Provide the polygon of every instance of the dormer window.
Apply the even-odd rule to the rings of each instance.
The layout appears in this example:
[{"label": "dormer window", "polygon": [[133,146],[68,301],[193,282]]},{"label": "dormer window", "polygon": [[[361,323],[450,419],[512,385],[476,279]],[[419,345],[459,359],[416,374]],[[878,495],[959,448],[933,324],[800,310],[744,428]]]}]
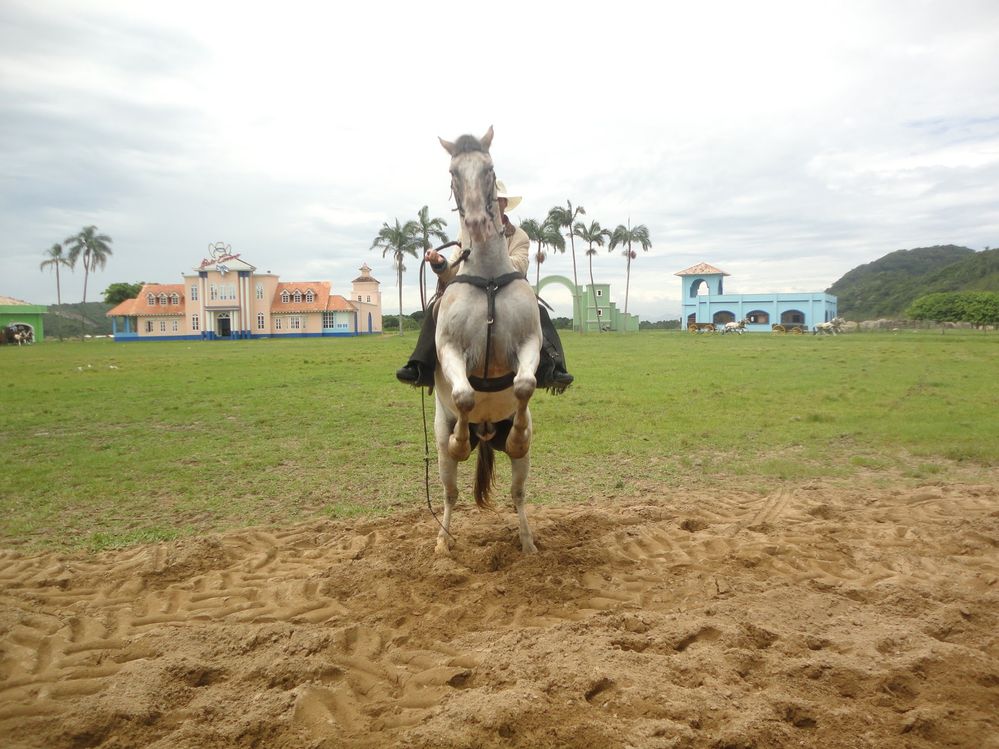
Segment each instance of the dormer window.
[{"label": "dormer window", "polygon": [[168,302],[167,296],[164,292],[159,295],[159,304],[163,306],[166,306]]},{"label": "dormer window", "polygon": [[300,291],[296,290],[294,293],[293,297],[293,301],[296,303],[301,303],[302,301],[302,295]]},{"label": "dormer window", "polygon": [[281,302],[287,304],[290,300],[290,296],[288,292],[286,291],[282,291],[281,296]]},{"label": "dormer window", "polygon": [[148,292],[147,297],[147,305],[150,306],[155,306],[156,302],[156,298],[154,294]]},{"label": "dormer window", "polygon": [[311,289],[308,289],[305,296],[305,302],[312,304],[315,300],[315,295]]},{"label": "dormer window", "polygon": [[170,303],[174,305],[179,305],[180,301],[179,295],[177,293],[173,293],[170,298]]}]

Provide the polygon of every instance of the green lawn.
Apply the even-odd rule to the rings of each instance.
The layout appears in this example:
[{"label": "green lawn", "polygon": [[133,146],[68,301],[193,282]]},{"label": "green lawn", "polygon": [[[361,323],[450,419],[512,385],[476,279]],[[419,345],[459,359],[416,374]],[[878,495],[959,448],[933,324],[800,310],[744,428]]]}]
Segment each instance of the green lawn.
[{"label": "green lawn", "polygon": [[[33,548],[104,548],[248,525],[284,524],[315,517],[385,512],[423,505],[424,442],[420,391],[396,383],[393,374],[416,341],[413,334],[353,339],[158,343],[67,342],[0,348],[0,449],[5,469],[0,488],[0,545]],[[653,332],[624,335],[562,333],[575,384],[563,397],[540,392],[532,403],[535,437],[529,495],[535,503],[607,499],[670,487],[713,486],[768,492],[775,483],[817,481],[878,485],[935,481],[990,480],[999,460],[999,335],[978,333],[921,331],[831,337],[750,335],[730,336]],[[428,421],[432,421],[432,398],[427,398]]]}]

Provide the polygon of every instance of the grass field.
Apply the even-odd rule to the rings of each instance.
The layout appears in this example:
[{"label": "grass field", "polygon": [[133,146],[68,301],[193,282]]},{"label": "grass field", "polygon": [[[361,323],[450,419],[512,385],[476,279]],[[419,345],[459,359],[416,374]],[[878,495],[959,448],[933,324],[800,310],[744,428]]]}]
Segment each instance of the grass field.
[{"label": "grass field", "polygon": [[[424,442],[420,392],[396,383],[393,374],[415,342],[415,334],[354,339],[114,344],[108,341],[70,342],[0,348],[0,447],[5,472],[0,487],[0,545],[25,548],[107,548],[249,525],[289,523],[314,517],[380,513],[424,504]],[[727,336],[653,332],[625,335],[562,335],[576,383],[564,397],[540,393],[532,403],[536,429],[529,497],[533,503],[615,498],[670,488],[725,486],[766,492],[779,482],[883,486],[948,481],[992,481],[999,461],[999,335],[922,331],[830,337],[757,335]],[[431,475],[434,502],[439,505],[437,478]],[[428,421],[432,421],[432,398],[427,398]]]}]

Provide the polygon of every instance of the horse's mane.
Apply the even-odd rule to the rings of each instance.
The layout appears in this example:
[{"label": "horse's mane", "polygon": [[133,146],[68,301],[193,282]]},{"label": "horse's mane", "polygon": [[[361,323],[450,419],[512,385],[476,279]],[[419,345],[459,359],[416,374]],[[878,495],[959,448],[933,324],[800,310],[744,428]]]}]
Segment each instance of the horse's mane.
[{"label": "horse's mane", "polygon": [[454,144],[454,156],[462,153],[481,152],[485,151],[480,140],[472,135],[461,135]]}]

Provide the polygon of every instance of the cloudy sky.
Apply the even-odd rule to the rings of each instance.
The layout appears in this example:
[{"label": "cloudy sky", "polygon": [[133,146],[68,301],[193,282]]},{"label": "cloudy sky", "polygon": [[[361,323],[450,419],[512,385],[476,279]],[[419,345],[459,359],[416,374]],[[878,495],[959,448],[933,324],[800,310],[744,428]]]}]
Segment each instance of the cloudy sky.
[{"label": "cloudy sky", "polygon": [[[732,274],[725,287],[732,293],[823,290],[850,269],[897,249],[952,243],[979,249],[999,245],[999,4],[993,0],[810,2],[547,2],[265,3],[2,0],[0,15],[0,294],[43,304],[56,302],[55,279],[38,268],[47,248],[91,223],[113,238],[113,258],[91,281],[90,299],[115,281],[177,282],[220,240],[258,267],[290,280],[328,280],[342,294],[365,261],[382,283],[388,313],[397,303],[392,261],[369,249],[382,222],[414,218],[423,204],[457,228],[449,199],[448,157],[436,140],[496,128],[492,152],[499,176],[525,199],[512,218],[540,218],[568,198],[607,228],[629,221],[647,225],[654,245],[634,262],[629,308],[647,320],[675,317],[679,309],[679,270],[705,260]],[[611,282],[613,298],[623,305],[625,258],[603,250],[593,263],[596,281]],[[404,311],[417,309],[416,261],[411,261],[404,282]],[[63,279],[64,301],[79,301],[84,275],[79,271]],[[548,259],[541,274],[573,274],[569,254]],[[569,292],[550,293],[558,314],[569,314]],[[587,276],[584,252],[577,248],[580,282]]]}]

